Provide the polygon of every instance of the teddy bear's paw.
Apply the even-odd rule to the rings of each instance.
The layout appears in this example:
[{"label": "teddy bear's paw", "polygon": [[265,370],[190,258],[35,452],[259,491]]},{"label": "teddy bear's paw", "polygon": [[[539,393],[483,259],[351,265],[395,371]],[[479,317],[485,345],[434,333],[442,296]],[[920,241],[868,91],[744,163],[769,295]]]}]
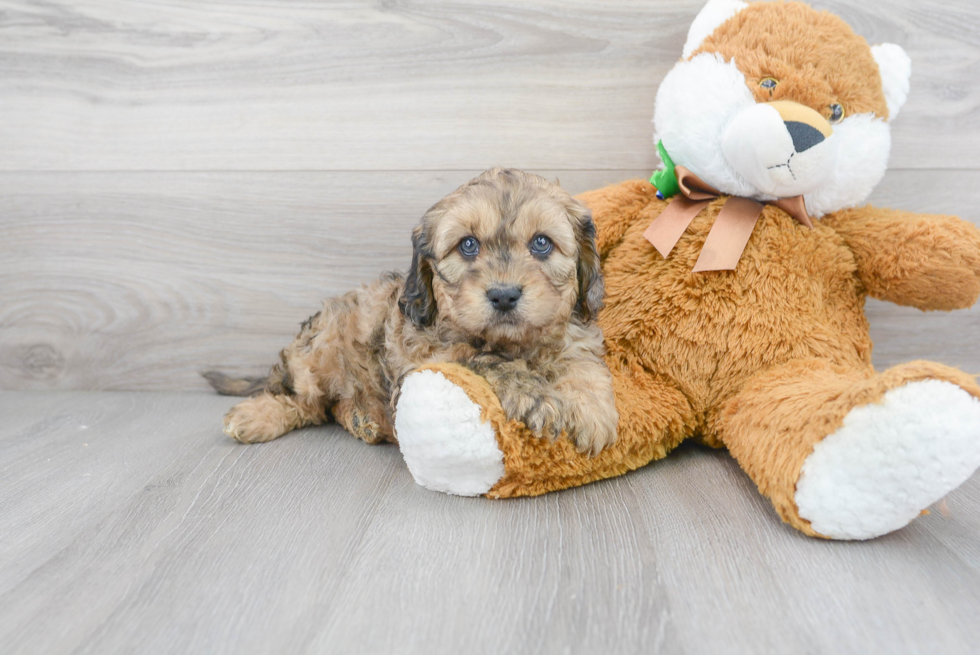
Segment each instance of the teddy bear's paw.
[{"label": "teddy bear's paw", "polygon": [[820,534],[837,539],[869,539],[904,527],[929,506],[963,483],[980,465],[980,401],[955,384],[939,380],[914,381],[887,392],[879,403],[857,407],[850,411],[840,428],[817,444],[804,462],[796,488],[795,501],[800,515]]},{"label": "teddy bear's paw", "polygon": [[458,495],[473,496],[485,493],[505,474],[503,455],[498,446],[494,429],[491,423],[481,421],[481,407],[470,399],[464,390],[438,372],[426,370],[410,374],[403,382],[396,412],[395,428],[399,446],[407,465],[417,484],[432,490]]}]

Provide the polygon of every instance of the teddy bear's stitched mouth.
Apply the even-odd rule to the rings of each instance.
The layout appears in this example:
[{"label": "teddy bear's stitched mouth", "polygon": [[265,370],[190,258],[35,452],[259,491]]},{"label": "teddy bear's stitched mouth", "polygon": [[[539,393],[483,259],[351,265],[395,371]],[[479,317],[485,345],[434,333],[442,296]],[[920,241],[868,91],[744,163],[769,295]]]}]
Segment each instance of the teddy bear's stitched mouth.
[{"label": "teddy bear's stitched mouth", "polygon": [[798,153],[793,152],[789,157],[785,163],[768,167],[767,170],[771,170],[783,167],[786,167],[795,182],[797,179],[790,165],[793,157]]}]

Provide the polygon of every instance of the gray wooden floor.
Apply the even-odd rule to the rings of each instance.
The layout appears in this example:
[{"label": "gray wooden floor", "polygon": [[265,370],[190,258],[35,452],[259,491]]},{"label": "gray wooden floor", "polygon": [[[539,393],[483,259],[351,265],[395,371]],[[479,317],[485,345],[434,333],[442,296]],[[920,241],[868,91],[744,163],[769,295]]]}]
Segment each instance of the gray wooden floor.
[{"label": "gray wooden floor", "polygon": [[216,424],[232,400],[196,393],[81,392],[37,393],[0,393],[0,638],[3,653],[663,653],[976,653],[980,632],[980,475],[947,497],[943,515],[938,509],[899,532],[868,543],[825,542],[806,538],[781,523],[726,453],[691,448],[628,476],[534,499],[495,501],[444,496],[415,486],[395,446],[366,446],[334,427],[304,430],[269,444],[242,446],[222,435]]}]

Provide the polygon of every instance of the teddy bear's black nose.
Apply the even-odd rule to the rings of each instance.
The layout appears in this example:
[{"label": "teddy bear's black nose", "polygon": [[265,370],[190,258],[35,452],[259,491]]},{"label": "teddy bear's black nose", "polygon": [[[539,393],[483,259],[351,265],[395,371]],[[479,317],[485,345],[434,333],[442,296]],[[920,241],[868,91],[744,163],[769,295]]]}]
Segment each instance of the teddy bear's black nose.
[{"label": "teddy bear's black nose", "polygon": [[505,312],[513,309],[516,305],[522,294],[521,288],[515,286],[507,287],[494,287],[487,291],[487,296],[493,306],[496,310]]},{"label": "teddy bear's black nose", "polygon": [[796,152],[801,153],[818,144],[825,140],[824,135],[818,130],[812,126],[806,123],[797,121],[785,121],[785,125],[792,139]]}]

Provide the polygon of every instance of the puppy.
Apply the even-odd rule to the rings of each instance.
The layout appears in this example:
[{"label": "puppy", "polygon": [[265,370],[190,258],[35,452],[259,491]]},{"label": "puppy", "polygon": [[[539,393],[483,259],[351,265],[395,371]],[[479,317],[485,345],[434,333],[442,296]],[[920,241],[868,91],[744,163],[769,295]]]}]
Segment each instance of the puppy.
[{"label": "puppy", "polygon": [[603,285],[591,213],[559,187],[541,177],[516,170],[495,168],[468,182],[430,208],[413,232],[413,259],[407,278],[390,272],[376,282],[324,303],[323,309],[302,324],[300,332],[260,387],[247,380],[233,380],[214,372],[205,374],[217,391],[237,396],[262,391],[232,408],[224,418],[224,432],[244,443],[269,441],[301,426],[320,424],[332,416],[351,433],[369,443],[395,441],[393,416],[402,379],[422,364],[457,361],[484,376],[495,390],[509,418],[520,420],[538,436],[557,437],[564,431],[583,452],[596,453],[614,441],[618,419],[610,373],[603,362],[603,338],[594,318],[602,305]]}]

